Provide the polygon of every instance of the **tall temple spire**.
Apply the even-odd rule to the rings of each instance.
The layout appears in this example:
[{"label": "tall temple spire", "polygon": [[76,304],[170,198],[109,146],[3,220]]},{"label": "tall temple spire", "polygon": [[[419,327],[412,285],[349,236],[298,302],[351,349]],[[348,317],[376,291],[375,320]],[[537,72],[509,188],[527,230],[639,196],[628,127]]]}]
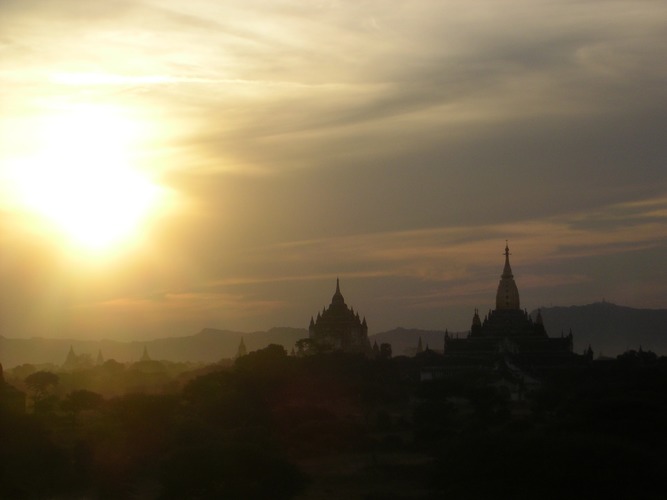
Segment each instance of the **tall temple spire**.
[{"label": "tall temple spire", "polygon": [[[247,349],[245,345],[243,337],[241,337],[241,340],[239,346],[237,350],[236,359],[237,359],[246,355],[247,353]],[[311,320],[312,322],[312,317]]]},{"label": "tall temple spire", "polygon": [[509,256],[510,254],[507,240],[506,239],[505,256],[505,263],[502,276],[504,278],[513,278],[513,276],[509,260]]},{"label": "tall temple spire", "polygon": [[520,309],[520,302],[518,289],[514,279],[509,260],[510,253],[508,244],[506,239],[505,256],[505,262],[503,272],[498,287],[496,298],[496,310]]},{"label": "tall temple spire", "polygon": [[345,302],[340,290],[339,278],[337,278],[335,295],[333,295],[331,305],[337,304],[345,304]]},{"label": "tall temple spire", "polygon": [[76,366],[78,361],[78,357],[75,353],[72,345],[70,345],[70,349],[68,353],[65,361],[63,365],[63,367],[68,368],[72,368]]}]

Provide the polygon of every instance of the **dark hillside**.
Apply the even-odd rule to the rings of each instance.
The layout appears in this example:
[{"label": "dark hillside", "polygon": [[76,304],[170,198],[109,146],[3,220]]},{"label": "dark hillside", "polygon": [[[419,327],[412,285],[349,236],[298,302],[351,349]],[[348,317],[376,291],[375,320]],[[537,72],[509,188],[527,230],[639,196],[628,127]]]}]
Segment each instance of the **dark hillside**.
[{"label": "dark hillside", "polygon": [[[541,310],[545,326],[550,336],[558,336],[562,331],[565,335],[572,328],[575,352],[581,352],[590,344],[597,355],[601,353],[606,356],[615,356],[631,349],[651,350],[659,354],[667,354],[667,309],[637,309],[603,302],[580,306],[542,308]],[[536,310],[531,315],[535,316]]]}]

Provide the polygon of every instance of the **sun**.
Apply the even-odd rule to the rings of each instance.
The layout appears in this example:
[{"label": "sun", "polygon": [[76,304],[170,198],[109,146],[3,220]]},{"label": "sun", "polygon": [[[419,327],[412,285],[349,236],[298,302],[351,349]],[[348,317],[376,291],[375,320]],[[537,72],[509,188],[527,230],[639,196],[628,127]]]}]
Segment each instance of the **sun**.
[{"label": "sun", "polygon": [[72,242],[92,250],[102,250],[133,238],[160,201],[162,190],[137,165],[139,158],[137,143],[142,134],[140,122],[133,120],[118,108],[88,105],[70,108],[42,118],[35,139],[33,154],[23,159],[13,172],[13,194],[23,206],[47,220]]}]

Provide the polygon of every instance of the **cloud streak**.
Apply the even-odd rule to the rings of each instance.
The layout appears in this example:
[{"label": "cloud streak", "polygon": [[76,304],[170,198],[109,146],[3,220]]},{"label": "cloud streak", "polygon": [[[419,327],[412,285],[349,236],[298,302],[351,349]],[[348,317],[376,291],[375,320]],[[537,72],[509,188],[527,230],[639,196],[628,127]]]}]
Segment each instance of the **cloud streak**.
[{"label": "cloud streak", "polygon": [[[79,104],[103,105],[125,110],[150,132],[134,154],[139,167],[180,197],[179,213],[165,212],[145,234],[152,255],[137,253],[93,278],[58,257],[40,257],[47,281],[60,286],[46,309],[53,316],[85,301],[133,310],[138,325],[143,307],[158,332],[160,314],[183,314],[179,328],[191,328],[199,314],[214,321],[218,305],[230,324],[258,328],[298,322],[327,301],[328,288],[335,275],[350,281],[349,296],[389,328],[399,323],[425,327],[465,324],[469,308],[490,300],[498,275],[498,253],[509,238],[528,305],[620,297],[635,305],[660,304],[661,280],[667,273],[658,256],[665,246],[667,89],[667,5],[653,1],[476,1],[402,0],[387,2],[256,0],[222,2],[191,0],[97,2],[10,0],[1,3],[0,76],[0,177],[36,149],[35,124]],[[33,223],[3,197],[3,254],[14,255],[41,238]],[[4,296],[28,309],[35,286],[20,283],[19,273],[3,268]],[[24,334],[30,330],[16,314],[11,326]],[[54,246],[48,233],[39,254]],[[171,298],[161,304],[150,299],[156,294]]]}]

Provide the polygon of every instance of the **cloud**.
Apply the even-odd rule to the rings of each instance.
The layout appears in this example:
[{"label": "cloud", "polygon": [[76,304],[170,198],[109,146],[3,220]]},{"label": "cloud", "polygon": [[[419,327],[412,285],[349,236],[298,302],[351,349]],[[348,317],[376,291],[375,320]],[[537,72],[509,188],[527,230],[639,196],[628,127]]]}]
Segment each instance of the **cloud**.
[{"label": "cloud", "polygon": [[[474,143],[488,143],[490,158],[477,158],[477,165],[498,159],[505,164],[515,163],[512,152],[534,145],[519,161],[534,162],[537,146],[548,154],[549,147],[570,152],[559,167],[592,168],[577,147],[582,130],[593,130],[628,113],[629,117],[666,104],[660,83],[665,77],[659,59],[666,42],[662,34],[667,14],[653,2],[611,2],[603,10],[597,2],[571,2],[565,5],[517,1],[500,4],[492,2],[399,2],[390,9],[378,2],[305,5],[299,2],[187,3],[171,1],[158,8],[146,3],[115,3],[106,8],[83,8],[74,2],[58,2],[43,22],[59,19],[67,33],[48,31],[53,39],[42,44],[44,29],[17,31],[15,36],[39,51],[31,58],[57,81],[78,81],[92,88],[113,84],[152,89],[141,99],[172,109],[173,119],[183,124],[172,138],[171,150],[184,148],[177,162],[228,172],[250,171],[268,173],[287,168],[332,167],[342,163],[365,169],[375,161],[407,160],[423,151],[432,151],[432,163],[451,158],[469,167],[460,157],[469,156]],[[15,1],[7,9],[26,22],[37,5],[20,11]],[[112,11],[122,18],[120,29],[113,29],[106,14]],[[584,137],[582,142],[597,152],[603,147]],[[78,42],[77,29],[88,39],[86,45]],[[526,168],[513,167],[512,175],[523,174]],[[579,130],[575,122],[587,117]],[[60,62],[74,70],[67,73]],[[45,58],[55,64],[43,66]]]},{"label": "cloud", "polygon": [[[667,93],[664,89],[667,9],[661,2],[576,0],[570,2],[397,0],[389,8],[385,2],[250,0],[244,2],[182,1],[43,2],[10,0],[0,3],[4,29],[0,45],[0,107],[0,169],[15,161],[35,144],[29,131],[40,116],[61,114],[79,103],[98,103],[133,111],[132,116],[154,131],[135,154],[145,169],[187,201],[147,231],[153,255],[137,255],[113,269],[114,279],[83,278],[67,266],[44,259],[46,272],[58,286],[70,280],[77,285],[54,294],[67,306],[80,303],[87,292],[93,303],[166,294],[164,304],[141,298],[124,305],[156,314],[166,304],[188,317],[221,307],[267,318],[283,306],[285,323],[313,307],[311,296],[340,274],[370,295],[369,312],[381,315],[380,304],[392,304],[397,315],[402,301],[415,314],[406,318],[435,322],[437,303],[475,304],[494,290],[503,243],[507,237],[522,271],[523,285],[535,293],[535,302],[553,300],[552,290],[583,298],[607,287],[620,295],[628,270],[612,280],[593,259],[617,269],[622,256],[647,285],[641,299],[656,304],[660,288],[638,264],[652,259],[665,245]],[[20,248],[15,235],[34,223],[15,212],[2,248]],[[35,289],[19,284],[21,298]]]},{"label": "cloud", "polygon": [[[233,272],[220,269],[220,279],[202,282],[203,289],[238,290],[247,293],[276,294],[294,305],[307,293],[325,287],[338,276],[346,282],[371,284],[373,301],[399,303],[404,307],[427,309],[438,303],[459,304],[477,303],[492,296],[502,267],[504,240],[509,239],[522,290],[532,294],[544,290],[555,290],[599,283],[601,263],[638,254],[649,255],[664,249],[667,238],[664,222],[646,218],[646,213],[653,213],[667,202],[663,198],[649,202],[613,205],[598,213],[578,213],[543,219],[531,219],[502,224],[447,227],[347,235],[285,242],[256,247],[235,258]],[[599,228],[598,224],[605,212],[607,218],[624,220],[623,224]],[[622,274],[607,276],[615,283],[624,279]],[[378,295],[385,282],[393,285]]]}]

